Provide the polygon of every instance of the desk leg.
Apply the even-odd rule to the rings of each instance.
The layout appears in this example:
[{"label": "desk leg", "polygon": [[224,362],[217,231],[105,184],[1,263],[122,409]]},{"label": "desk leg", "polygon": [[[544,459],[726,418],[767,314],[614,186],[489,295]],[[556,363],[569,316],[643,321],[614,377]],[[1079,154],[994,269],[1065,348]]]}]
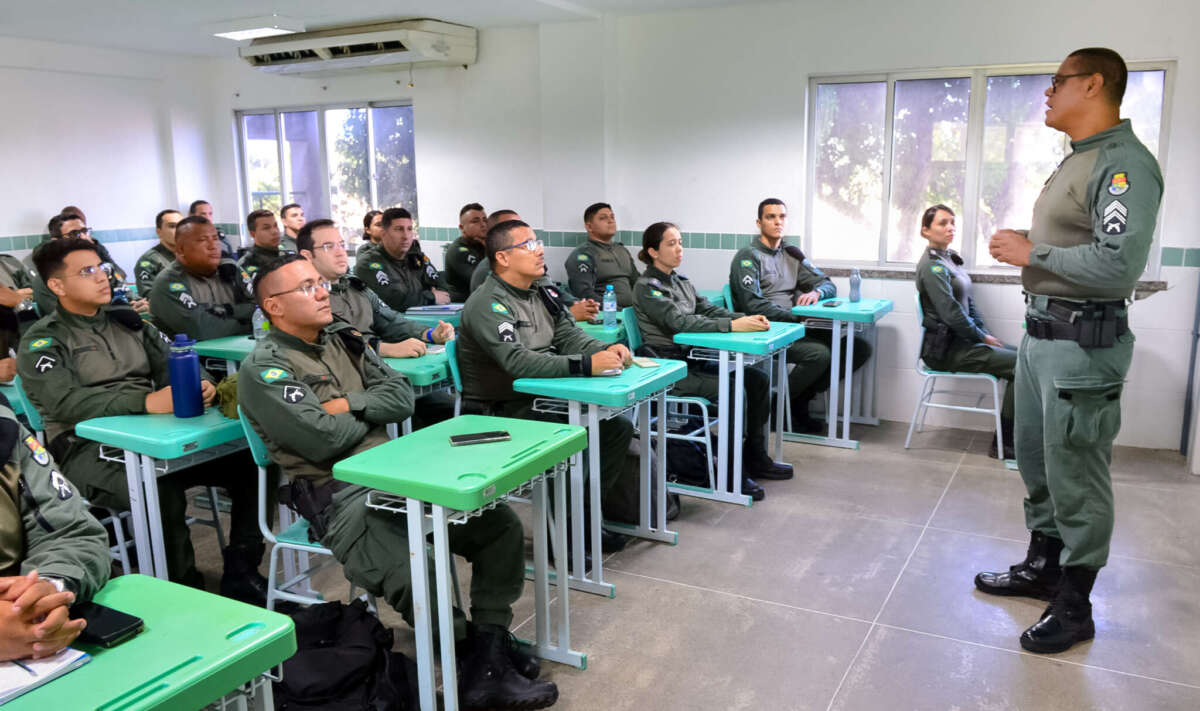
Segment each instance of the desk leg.
[{"label": "desk leg", "polygon": [[412,422],[411,417],[404,420],[401,424],[401,430],[403,435],[408,435],[412,433]]},{"label": "desk leg", "polygon": [[[850,440],[850,430],[852,406],[853,361],[854,344],[854,323],[847,323],[847,334],[844,365],[845,378],[844,389],[843,427],[842,440]],[[831,389],[831,399],[835,395]]]},{"label": "desk leg", "polygon": [[[140,572],[150,576],[155,576],[155,565],[150,540],[147,517],[147,510],[141,476],[140,457],[136,453],[126,450],[124,456],[131,515],[135,545]],[[165,574],[161,577],[166,578]]]},{"label": "desk leg", "polygon": [[[534,483],[532,498],[534,518],[534,579],[536,635],[535,650],[539,657],[586,670],[586,655],[570,650],[569,595],[566,590],[561,590],[556,607],[558,613],[556,617],[551,617],[549,587],[547,533],[552,536],[555,550],[562,551],[566,549],[567,532],[566,519],[562,516],[555,517],[552,529],[546,509],[546,492],[548,477]],[[569,466],[556,465],[555,507],[557,511],[564,511],[566,506],[565,477]],[[560,580],[568,577],[566,560],[560,554],[556,561],[556,575]],[[557,644],[551,643],[551,634],[553,626],[557,626]]]},{"label": "desk leg", "polygon": [[827,413],[828,437],[832,440],[837,438],[837,423],[839,408],[838,388],[840,375],[841,360],[840,356],[841,346],[841,322],[837,320],[832,321],[831,369],[830,386],[828,392],[829,407]]},{"label": "desk leg", "polygon": [[426,560],[423,503],[417,499],[407,498],[406,503],[411,576],[412,584],[414,626],[417,660],[417,679],[421,710],[436,711],[436,683],[432,649],[432,629],[427,561]]},{"label": "desk leg", "polygon": [[432,505],[433,527],[433,549],[436,581],[435,590],[439,627],[439,636],[441,652],[441,677],[443,681],[443,699],[445,711],[458,711],[457,689],[457,680],[454,627],[454,612],[451,594],[454,584],[450,570],[450,554],[447,525],[447,509],[439,505]]},{"label": "desk leg", "polygon": [[[651,444],[650,411],[651,401],[658,402],[659,413],[665,413],[665,390],[643,402],[636,410],[640,435],[639,510],[639,524],[635,526],[622,523],[605,522],[605,527],[623,534],[640,538],[668,543],[673,545],[677,543],[677,533],[666,530],[666,490],[665,445],[659,444],[655,477],[651,477]],[[658,417],[659,443],[665,443],[666,415]],[[652,519],[651,500],[655,495],[657,499]],[[657,493],[652,495],[652,486]],[[653,521],[658,521],[657,526],[653,525]]]},{"label": "desk leg", "polygon": [[157,475],[153,459],[146,455],[139,455],[144,499],[152,553],[155,576],[165,580],[169,578],[165,555],[165,545],[163,539],[161,512],[157,488]]},{"label": "desk leg", "polygon": [[[721,349],[718,360],[718,418],[720,422],[719,431],[724,435],[731,432],[729,417],[730,413],[729,392],[729,352]],[[718,467],[717,486],[718,494],[722,495],[727,491],[731,476],[736,476],[736,472],[729,472],[729,453],[728,449],[730,437],[726,436],[720,436],[718,446]],[[735,494],[740,494],[740,477],[734,490]]]},{"label": "desk leg", "polygon": [[[571,493],[570,510],[572,573],[568,579],[568,584],[571,589],[612,597],[614,593],[613,586],[602,582],[601,561],[598,556],[593,556],[593,568],[596,572],[596,578],[592,580],[586,567],[584,544],[586,520],[584,513],[584,469],[582,456],[586,453],[591,470],[593,529],[593,550],[599,552],[599,507],[599,447],[598,422],[596,409],[589,407],[588,424],[588,446],[584,453],[578,454],[572,459],[570,486]],[[568,401],[568,424],[583,426],[582,404],[578,401]],[[556,519],[561,518],[562,514],[555,512]]]},{"label": "desk leg", "polygon": [[[849,438],[849,425],[852,418],[852,393],[853,369],[852,365],[854,329],[853,323],[845,322],[847,338],[846,357],[842,356],[841,339],[843,321],[832,320],[831,334],[832,338],[831,353],[828,419],[826,436],[789,433],[783,437],[789,441],[852,449],[858,449],[859,443]],[[844,420],[842,437],[839,437],[837,428],[839,413]],[[846,381],[843,390],[839,391],[839,383],[844,366]]]},{"label": "desk leg", "polygon": [[775,447],[774,458],[777,462],[782,460],[782,449],[785,412],[785,407],[790,406],[787,376],[787,349],[781,349],[774,355],[778,361],[776,369],[776,402],[775,425]]},{"label": "desk leg", "polygon": [[743,352],[736,352],[735,357],[736,368],[735,373],[733,425],[733,431],[731,438],[734,449],[733,456],[733,492],[735,496],[742,496],[741,482],[743,478],[743,468],[744,400],[745,396],[744,387],[744,356]]},{"label": "desk leg", "polygon": [[[592,405],[587,408],[589,445],[588,450],[589,463],[588,482],[590,493],[589,509],[590,520],[586,521],[590,528],[592,563],[592,580],[604,585],[603,574],[602,531],[601,473],[599,434],[599,407]],[[588,577],[585,569],[583,577]]]}]

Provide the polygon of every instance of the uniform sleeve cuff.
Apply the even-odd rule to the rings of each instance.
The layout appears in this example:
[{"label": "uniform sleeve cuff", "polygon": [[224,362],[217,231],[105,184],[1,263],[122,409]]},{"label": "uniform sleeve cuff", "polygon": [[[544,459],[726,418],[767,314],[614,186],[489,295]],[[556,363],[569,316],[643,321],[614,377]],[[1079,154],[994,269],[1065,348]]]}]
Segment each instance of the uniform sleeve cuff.
[{"label": "uniform sleeve cuff", "polygon": [[345,397],[347,401],[349,410],[353,414],[357,415],[365,411],[367,404],[367,395],[365,391],[356,391],[345,394]]},{"label": "uniform sleeve cuff", "polygon": [[720,332],[725,333],[730,332],[732,327],[732,318],[717,318],[718,328]]}]

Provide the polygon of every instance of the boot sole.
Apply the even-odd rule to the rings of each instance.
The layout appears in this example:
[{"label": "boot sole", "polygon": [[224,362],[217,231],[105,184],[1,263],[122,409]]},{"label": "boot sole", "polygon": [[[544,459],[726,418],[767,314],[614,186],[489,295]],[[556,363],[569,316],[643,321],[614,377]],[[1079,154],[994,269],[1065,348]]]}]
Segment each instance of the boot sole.
[{"label": "boot sole", "polygon": [[1049,602],[1053,600],[1054,595],[1054,591],[1017,591],[1009,588],[991,587],[985,587],[977,578],[974,585],[979,591],[989,595],[1008,597],[1024,597]]},{"label": "boot sole", "polygon": [[1079,643],[1085,642],[1093,639],[1095,635],[1094,620],[1089,620],[1087,624],[1075,635],[1066,641],[1051,644],[1032,639],[1023,634],[1020,638],[1020,646],[1029,652],[1041,654],[1053,654],[1066,651]]},{"label": "boot sole", "polygon": [[556,691],[553,695],[549,695],[536,699],[530,699],[518,701],[506,701],[488,698],[484,699],[479,702],[473,702],[463,698],[459,701],[465,710],[476,709],[481,711],[487,709],[502,709],[510,711],[529,711],[546,708],[554,705],[558,699],[558,694]]}]

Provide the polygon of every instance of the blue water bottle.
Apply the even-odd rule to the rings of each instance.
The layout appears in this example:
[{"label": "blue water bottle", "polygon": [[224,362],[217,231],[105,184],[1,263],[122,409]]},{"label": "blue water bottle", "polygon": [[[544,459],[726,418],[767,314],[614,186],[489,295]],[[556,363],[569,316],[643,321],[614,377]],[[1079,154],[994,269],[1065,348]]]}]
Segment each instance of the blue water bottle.
[{"label": "blue water bottle", "polygon": [[173,411],[176,417],[183,418],[202,416],[204,410],[201,387],[201,375],[199,359],[194,347],[195,341],[188,338],[186,334],[176,334],[170,346],[170,353],[168,359],[168,370],[173,402]]},{"label": "blue water bottle", "polygon": [[617,320],[617,299],[615,295],[614,286],[610,284],[605,287],[602,304],[603,314],[603,320],[602,324],[604,328],[616,329],[618,327]]}]

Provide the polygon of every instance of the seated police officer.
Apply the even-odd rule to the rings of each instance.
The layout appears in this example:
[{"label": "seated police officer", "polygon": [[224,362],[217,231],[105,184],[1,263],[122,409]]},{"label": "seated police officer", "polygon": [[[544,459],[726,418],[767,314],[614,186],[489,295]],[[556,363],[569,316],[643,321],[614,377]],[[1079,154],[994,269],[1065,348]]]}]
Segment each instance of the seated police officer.
[{"label": "seated police officer", "polygon": [[[137,312],[146,312],[150,306],[144,297],[130,301],[124,288],[125,272],[115,263],[105,247],[93,239],[91,230],[80,212],[65,212],[52,218],[48,224],[49,239],[43,245],[50,241],[70,237],[78,237],[95,243],[105,269],[107,271],[115,303],[130,304]],[[41,315],[53,313],[56,303],[56,296],[39,276],[34,265],[34,258],[39,245],[29,256],[27,265],[33,279],[33,297]]]},{"label": "seated police officer", "polygon": [[[308,522],[319,541],[331,550],[351,582],[384,599],[412,623],[407,527],[403,518],[366,507],[368,489],[333,480],[332,463],[387,441],[386,425],[403,421],[412,414],[413,392],[405,377],[385,366],[354,326],[333,319],[327,283],[307,259],[288,255],[264,268],[255,281],[255,296],[273,326],[243,364],[239,387],[240,405],[266,443],[273,459],[292,480],[282,495]],[[510,508],[503,504],[450,529],[450,550],[472,562],[471,626],[456,618],[456,638],[462,640],[466,657],[460,681],[462,703],[469,708],[542,708],[555,702],[558,690],[552,683],[537,681],[538,663],[515,649],[507,629],[512,619],[512,604],[521,596],[524,574],[524,541],[522,524]]]},{"label": "seated police officer", "polygon": [[445,267],[444,272],[451,301],[458,303],[465,302],[470,293],[471,278],[477,266],[486,261],[485,248],[485,239],[488,228],[487,223],[487,216],[482,205],[475,203],[469,203],[460,209],[460,237],[446,247],[444,263]]},{"label": "seated police officer", "polygon": [[571,252],[565,263],[570,290],[580,298],[601,302],[608,284],[613,286],[619,309],[633,305],[633,286],[639,276],[637,266],[628,251],[619,240],[615,240],[617,226],[612,208],[606,203],[596,203],[585,208],[584,217],[587,240]]},{"label": "seated police officer", "polygon": [[[922,309],[922,321],[925,331],[921,358],[931,368],[944,371],[988,373],[1007,381],[1001,407],[1003,442],[1003,459],[1013,459],[1013,411],[1014,395],[1013,380],[1017,359],[1017,350],[1007,346],[988,331],[972,295],[972,281],[959,254],[949,247],[955,235],[955,215],[949,207],[938,204],[930,207],[923,213],[921,235],[930,243],[916,266],[917,289]],[[993,436],[991,455],[998,458],[1001,454]]]},{"label": "seated police officer", "polygon": [[0,461],[6,462],[0,470],[0,661],[51,656],[73,642],[86,624],[84,620],[68,620],[70,604],[86,601],[107,582],[110,572],[107,536],[101,524],[89,514],[78,490],[63,476],[37,440],[19,424],[0,395]]},{"label": "seated police officer", "polygon": [[442,278],[427,256],[422,253],[416,234],[411,213],[403,208],[388,208],[381,216],[383,235],[379,245],[364,245],[356,257],[355,275],[366,284],[391,308],[398,311],[404,311],[415,306],[450,303],[449,293],[445,291]]},{"label": "seated police officer", "polygon": [[[801,322],[805,319],[792,313],[793,306],[810,304],[836,296],[837,290],[832,281],[795,246],[784,244],[787,207],[780,199],[768,198],[759,203],[757,222],[761,235],[736,253],[731,263],[729,282],[735,309],[750,314],[760,314],[773,321]],[[825,431],[825,424],[809,417],[809,402],[814,396],[828,389],[832,354],[832,331],[812,328],[788,348],[788,362],[796,366],[789,376],[789,393],[793,430],[816,434]],[[872,348],[866,340],[855,337],[853,370],[857,371],[871,356]]]},{"label": "seated police officer", "polygon": [[[19,346],[18,367],[27,395],[44,419],[48,446],[68,478],[82,489],[91,504],[128,511],[130,503],[124,465],[100,459],[100,444],[75,436],[74,428],[80,421],[103,416],[172,412],[173,405],[167,365],[168,347],[162,334],[127,307],[110,305],[110,288],[93,243],[80,239],[63,239],[44,244],[35,257],[36,266],[58,298],[58,309],[32,326]],[[157,479],[168,574],[172,580],[204,589],[203,579],[196,567],[186,520],[186,489],[197,484],[227,488],[232,502],[230,542],[225,552],[225,569],[221,584],[222,595],[258,604],[265,602],[265,580],[256,572],[264,549],[257,523],[254,465],[247,452],[240,452]],[[214,385],[206,376],[201,388],[206,405],[216,396]]]},{"label": "seated police officer", "polygon": [[[769,322],[761,315],[747,316],[718,307],[698,295],[689,279],[676,271],[683,259],[682,238],[676,226],[665,221],[648,226],[643,235],[642,249],[637,257],[648,266],[634,287],[634,307],[643,336],[645,353],[652,356],[687,360],[686,349],[674,343],[673,336],[681,332],[750,332],[768,330]],[[774,462],[766,451],[766,430],[770,400],[768,377],[758,368],[745,368],[744,375],[746,413],[742,492],[760,501],[766,493],[751,477],[766,479],[787,479],[793,476],[792,466]],[[720,397],[718,374],[711,363],[689,361],[688,376],[674,385],[673,392],[678,395],[703,397],[715,403]]]},{"label": "seated police officer", "polygon": [[155,277],[174,261],[175,230],[178,224],[183,218],[182,214],[171,208],[159,212],[155,217],[156,232],[159,242],[139,257],[135,274],[139,295],[149,297]]},{"label": "seated police officer", "polygon": [[281,237],[279,247],[280,251],[289,254],[294,254],[297,250],[295,238],[299,230],[307,222],[302,206],[296,203],[292,203],[281,207],[280,216],[284,226],[284,233]]},{"label": "seated police officer", "polygon": [[[458,358],[463,386],[464,410],[506,417],[543,418],[533,412],[533,396],[514,392],[513,380],[526,377],[592,376],[623,368],[630,363],[631,354],[623,344],[609,345],[593,338],[574,325],[573,319],[546,287],[535,286],[544,274],[543,245],[529,226],[517,219],[496,224],[487,235],[487,253],[493,270],[480,288],[474,291],[464,307],[458,337]],[[605,519],[636,523],[637,480],[627,466],[626,455],[634,430],[629,420],[618,417],[600,421],[600,479]],[[606,534],[608,545],[621,545],[625,538]]]},{"label": "seated police officer", "polygon": [[249,333],[255,305],[249,294],[250,277],[231,259],[223,258],[216,228],[205,218],[193,216],[181,221],[176,229],[176,261],[163,270],[156,279],[151,292],[151,312],[157,325],[170,336],[185,332],[191,339],[202,340]]},{"label": "seated police officer", "polygon": [[238,266],[253,278],[254,274],[266,263],[280,257],[280,232],[279,225],[273,212],[268,210],[255,210],[247,216],[246,222],[252,241],[251,247],[238,259]]}]

